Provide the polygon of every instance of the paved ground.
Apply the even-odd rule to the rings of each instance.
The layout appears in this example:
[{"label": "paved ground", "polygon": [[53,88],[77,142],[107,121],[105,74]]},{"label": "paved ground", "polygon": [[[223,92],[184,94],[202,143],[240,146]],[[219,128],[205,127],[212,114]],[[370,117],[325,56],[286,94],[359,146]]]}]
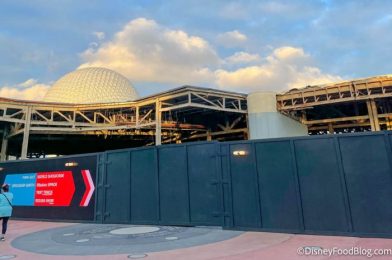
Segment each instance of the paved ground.
[{"label": "paved ground", "polygon": [[[361,250],[364,254],[374,253],[371,249],[392,249],[392,239],[320,236],[281,234],[274,233],[226,231],[215,228],[155,227],[143,227],[137,226],[81,224],[22,221],[10,221],[9,232],[6,242],[0,242],[0,259],[4,259],[8,256],[15,255],[17,259],[112,259],[128,259],[132,257],[145,257],[143,259],[185,259],[189,260],[196,259],[227,259],[231,260],[238,259],[369,259],[366,255],[353,257],[336,255],[338,250],[342,253]],[[297,253],[298,248],[304,248],[307,252],[335,248],[335,255],[331,257],[327,256],[304,256]],[[374,259],[392,259],[392,255],[387,256],[373,256]]]}]

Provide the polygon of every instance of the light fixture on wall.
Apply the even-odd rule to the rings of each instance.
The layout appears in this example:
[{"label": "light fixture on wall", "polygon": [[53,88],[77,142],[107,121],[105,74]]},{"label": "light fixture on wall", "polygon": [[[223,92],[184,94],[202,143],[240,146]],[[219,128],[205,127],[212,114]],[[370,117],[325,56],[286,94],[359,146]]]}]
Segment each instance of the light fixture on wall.
[{"label": "light fixture on wall", "polygon": [[67,167],[74,167],[78,166],[78,163],[76,162],[66,162],[65,165]]},{"label": "light fixture on wall", "polygon": [[247,151],[241,150],[235,150],[234,152],[233,150],[233,155],[236,156],[246,156],[248,154]]}]

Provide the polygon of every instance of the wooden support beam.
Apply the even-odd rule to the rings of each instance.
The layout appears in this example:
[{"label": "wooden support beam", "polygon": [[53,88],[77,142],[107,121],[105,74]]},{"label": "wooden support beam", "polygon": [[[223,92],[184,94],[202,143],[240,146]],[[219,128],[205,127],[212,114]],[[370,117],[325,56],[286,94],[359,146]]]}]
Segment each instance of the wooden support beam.
[{"label": "wooden support beam", "polygon": [[358,116],[348,117],[334,118],[315,120],[303,120],[302,123],[307,125],[324,124],[339,122],[348,121],[352,121],[365,120],[369,119],[369,116],[367,115],[365,116]]},{"label": "wooden support beam", "polygon": [[200,134],[195,134],[189,137],[188,139],[200,138],[207,137],[207,135],[214,136],[224,135],[228,134],[239,133],[243,132],[245,135],[248,131],[248,129],[246,128],[242,128],[240,129],[236,129],[223,131],[213,132]]},{"label": "wooden support beam", "polygon": [[[349,123],[339,124],[333,125],[334,131],[338,130],[336,129],[350,128],[357,127],[361,127],[370,126],[369,122],[366,122],[362,123]],[[312,131],[315,130],[328,130],[328,125],[324,125],[320,126],[310,126],[309,125],[308,130]]]},{"label": "wooden support beam", "polygon": [[375,100],[371,100],[370,103],[374,119],[375,132],[376,131],[380,131],[380,127],[378,115],[377,106]]},{"label": "wooden support beam", "polygon": [[207,140],[208,141],[212,141],[211,131],[209,129],[206,134]]},{"label": "wooden support beam", "polygon": [[329,134],[334,134],[334,129],[332,123],[329,123],[328,126],[328,130]]},{"label": "wooden support beam", "polygon": [[[367,109],[370,123],[371,129],[371,131],[377,131],[376,128],[375,119],[375,115],[373,113],[372,100],[368,100],[367,102],[366,100]],[[378,121],[377,122],[378,124]]]}]

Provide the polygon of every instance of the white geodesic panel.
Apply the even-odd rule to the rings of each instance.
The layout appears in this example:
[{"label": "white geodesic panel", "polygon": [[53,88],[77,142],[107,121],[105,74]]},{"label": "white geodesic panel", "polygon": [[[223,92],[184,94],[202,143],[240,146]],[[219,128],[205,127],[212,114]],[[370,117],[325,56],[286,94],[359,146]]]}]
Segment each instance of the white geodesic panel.
[{"label": "white geodesic panel", "polygon": [[120,74],[111,70],[103,68],[83,68],[67,74],[58,80],[49,90],[43,100],[49,102],[80,104],[105,103],[132,101],[138,98],[138,95],[136,91],[129,81],[129,80]]}]

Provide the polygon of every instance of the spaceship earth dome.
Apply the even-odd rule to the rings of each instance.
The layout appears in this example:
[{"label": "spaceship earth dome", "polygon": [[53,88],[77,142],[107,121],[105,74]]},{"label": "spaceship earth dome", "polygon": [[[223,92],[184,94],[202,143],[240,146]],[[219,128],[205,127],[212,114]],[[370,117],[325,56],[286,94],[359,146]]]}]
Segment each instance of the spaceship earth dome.
[{"label": "spaceship earth dome", "polygon": [[87,104],[108,103],[132,101],[138,98],[138,94],[128,79],[116,72],[105,68],[100,68],[91,67],[76,70],[65,75],[58,80],[53,85],[48,91],[43,99],[46,102],[51,102],[77,104]]}]

